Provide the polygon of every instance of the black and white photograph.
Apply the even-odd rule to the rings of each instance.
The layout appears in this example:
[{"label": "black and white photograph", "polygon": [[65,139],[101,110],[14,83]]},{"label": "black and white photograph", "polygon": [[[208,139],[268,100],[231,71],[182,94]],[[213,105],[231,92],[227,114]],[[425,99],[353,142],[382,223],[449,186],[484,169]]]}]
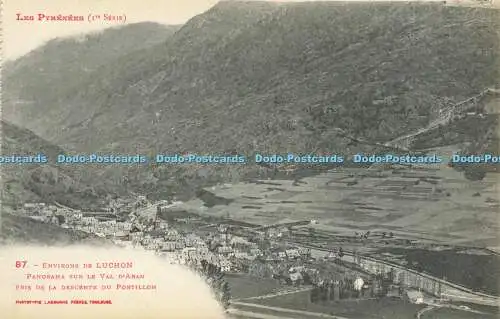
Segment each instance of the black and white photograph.
[{"label": "black and white photograph", "polygon": [[[11,291],[18,295],[4,319],[57,318],[142,319],[141,313],[155,319],[491,319],[500,318],[500,5],[497,0],[441,1],[362,1],[68,0],[7,0],[2,11],[0,262],[18,271],[30,271],[0,289],[1,299]],[[56,311],[60,307],[46,297],[36,306],[27,292],[57,283],[57,273],[48,273],[27,251],[10,260],[10,247],[84,248],[95,269],[100,268],[103,283],[111,269],[136,267],[130,262],[105,262],[92,255],[108,246],[125,254],[136,252],[159,260],[183,285],[171,284],[168,297],[151,281],[138,272],[122,274],[115,290],[132,290],[144,300],[133,316],[121,316],[104,303],[120,305],[122,291],[99,292],[106,301],[92,301],[73,295],[64,317]],[[181,274],[179,268],[200,280],[199,288]],[[78,309],[84,302],[94,313],[86,318]],[[183,303],[195,310],[186,312],[173,306]]]}]

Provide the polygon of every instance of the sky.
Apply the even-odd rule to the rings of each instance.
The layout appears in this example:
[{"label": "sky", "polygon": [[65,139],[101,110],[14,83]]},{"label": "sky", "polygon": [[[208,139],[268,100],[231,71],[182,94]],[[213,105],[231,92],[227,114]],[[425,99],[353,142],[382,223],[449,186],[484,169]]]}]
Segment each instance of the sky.
[{"label": "sky", "polygon": [[[7,59],[14,59],[25,54],[53,38],[68,36],[99,30],[110,27],[131,23],[149,21],[165,24],[182,24],[194,16],[204,12],[216,4],[219,0],[5,0],[3,8],[3,19],[4,45],[2,49],[2,56]],[[85,21],[45,21],[36,21],[38,14],[53,15],[80,15],[85,17]],[[125,17],[125,21],[103,21],[104,14]],[[35,21],[17,21],[17,14],[35,16]],[[89,15],[98,15],[102,18],[91,22],[87,21]],[[282,0],[267,0],[275,2],[282,2]]]},{"label": "sky", "polygon": [[116,16],[126,16],[126,23],[150,21],[166,24],[182,24],[194,16],[207,10],[215,4],[218,0],[5,0],[3,8],[3,26],[4,38],[3,56],[7,59],[16,58],[34,49],[47,41],[56,37],[67,36],[89,32],[123,24],[123,22],[113,21],[95,21],[91,22],[85,21],[49,21],[45,22],[37,21],[17,21],[17,14],[26,15],[35,15],[35,20],[39,13],[49,15],[83,15],[87,21],[89,14],[102,16],[106,14]]}]

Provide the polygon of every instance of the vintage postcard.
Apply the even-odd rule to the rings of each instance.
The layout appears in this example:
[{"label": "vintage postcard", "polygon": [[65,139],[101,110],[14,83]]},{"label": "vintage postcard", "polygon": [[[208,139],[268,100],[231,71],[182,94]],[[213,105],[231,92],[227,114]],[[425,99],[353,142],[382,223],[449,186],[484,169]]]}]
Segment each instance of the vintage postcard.
[{"label": "vintage postcard", "polygon": [[0,317],[7,319],[314,319],[494,319],[500,317],[500,134],[500,6],[497,0],[392,1],[49,0],[7,0],[2,3],[1,53],[0,252]]}]

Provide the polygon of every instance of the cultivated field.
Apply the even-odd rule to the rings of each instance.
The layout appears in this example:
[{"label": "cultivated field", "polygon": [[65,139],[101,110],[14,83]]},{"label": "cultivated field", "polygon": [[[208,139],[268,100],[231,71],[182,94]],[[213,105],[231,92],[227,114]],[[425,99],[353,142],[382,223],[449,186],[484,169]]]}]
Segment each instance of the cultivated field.
[{"label": "cultivated field", "polygon": [[442,309],[437,309],[427,312],[421,316],[421,319],[495,319],[499,317],[492,314],[483,314],[485,313],[480,314],[462,311],[453,309],[449,309],[441,308]]},{"label": "cultivated field", "polygon": [[443,165],[439,167],[429,165],[419,168],[395,170],[359,169],[351,168],[339,169],[304,178],[298,184],[291,180],[272,180],[249,183],[244,183],[206,188],[215,195],[233,201],[225,205],[219,205],[212,207],[205,207],[199,198],[185,203],[185,209],[204,215],[219,216],[236,220],[263,225],[305,220],[317,220],[319,224],[312,226],[319,231],[326,231],[334,234],[352,236],[355,231],[392,232],[397,238],[417,239],[422,243],[435,243],[480,246],[496,249],[498,244],[498,197],[497,188],[498,178],[496,174],[489,175],[482,181],[470,181],[465,179],[462,174]]},{"label": "cultivated field", "polygon": [[276,281],[272,279],[262,278],[253,277],[248,275],[242,274],[226,274],[225,278],[230,285],[232,297],[235,299],[246,298],[260,296],[272,293],[278,291],[282,286]]},{"label": "cultivated field", "polygon": [[260,304],[268,306],[279,307],[298,310],[308,311],[350,318],[386,318],[413,319],[416,313],[426,306],[405,303],[401,300],[385,298],[379,300],[375,299],[365,300],[344,300],[336,302],[313,303],[309,302],[309,292],[303,292],[301,293],[292,294],[256,301]]}]

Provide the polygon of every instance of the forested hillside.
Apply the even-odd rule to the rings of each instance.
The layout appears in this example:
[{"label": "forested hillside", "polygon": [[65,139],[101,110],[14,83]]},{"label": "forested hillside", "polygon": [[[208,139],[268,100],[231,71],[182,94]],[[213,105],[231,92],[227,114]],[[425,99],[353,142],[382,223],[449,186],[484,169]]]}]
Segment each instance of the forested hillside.
[{"label": "forested hillside", "polygon": [[[52,103],[33,102],[17,106],[7,103],[6,110],[17,109],[15,120],[53,142],[78,151],[141,152],[153,155],[157,152],[189,152],[208,153],[237,152],[251,155],[255,152],[331,152],[354,153],[371,147],[351,144],[349,139],[338,136],[332,128],[340,127],[353,135],[376,141],[384,141],[426,125],[440,108],[473,95],[496,83],[499,77],[498,57],[500,16],[498,10],[443,6],[439,4],[409,3],[351,3],[326,2],[281,4],[250,2],[221,2],[210,10],[190,20],[164,42],[132,52],[100,67],[72,87],[56,81],[57,91],[47,90],[39,100]],[[161,194],[215,182],[240,179],[256,174],[260,169],[250,166],[133,168],[115,167],[105,173],[116,183],[122,183],[122,175],[127,175],[130,188]],[[22,77],[30,77],[30,69],[24,69]]]}]

